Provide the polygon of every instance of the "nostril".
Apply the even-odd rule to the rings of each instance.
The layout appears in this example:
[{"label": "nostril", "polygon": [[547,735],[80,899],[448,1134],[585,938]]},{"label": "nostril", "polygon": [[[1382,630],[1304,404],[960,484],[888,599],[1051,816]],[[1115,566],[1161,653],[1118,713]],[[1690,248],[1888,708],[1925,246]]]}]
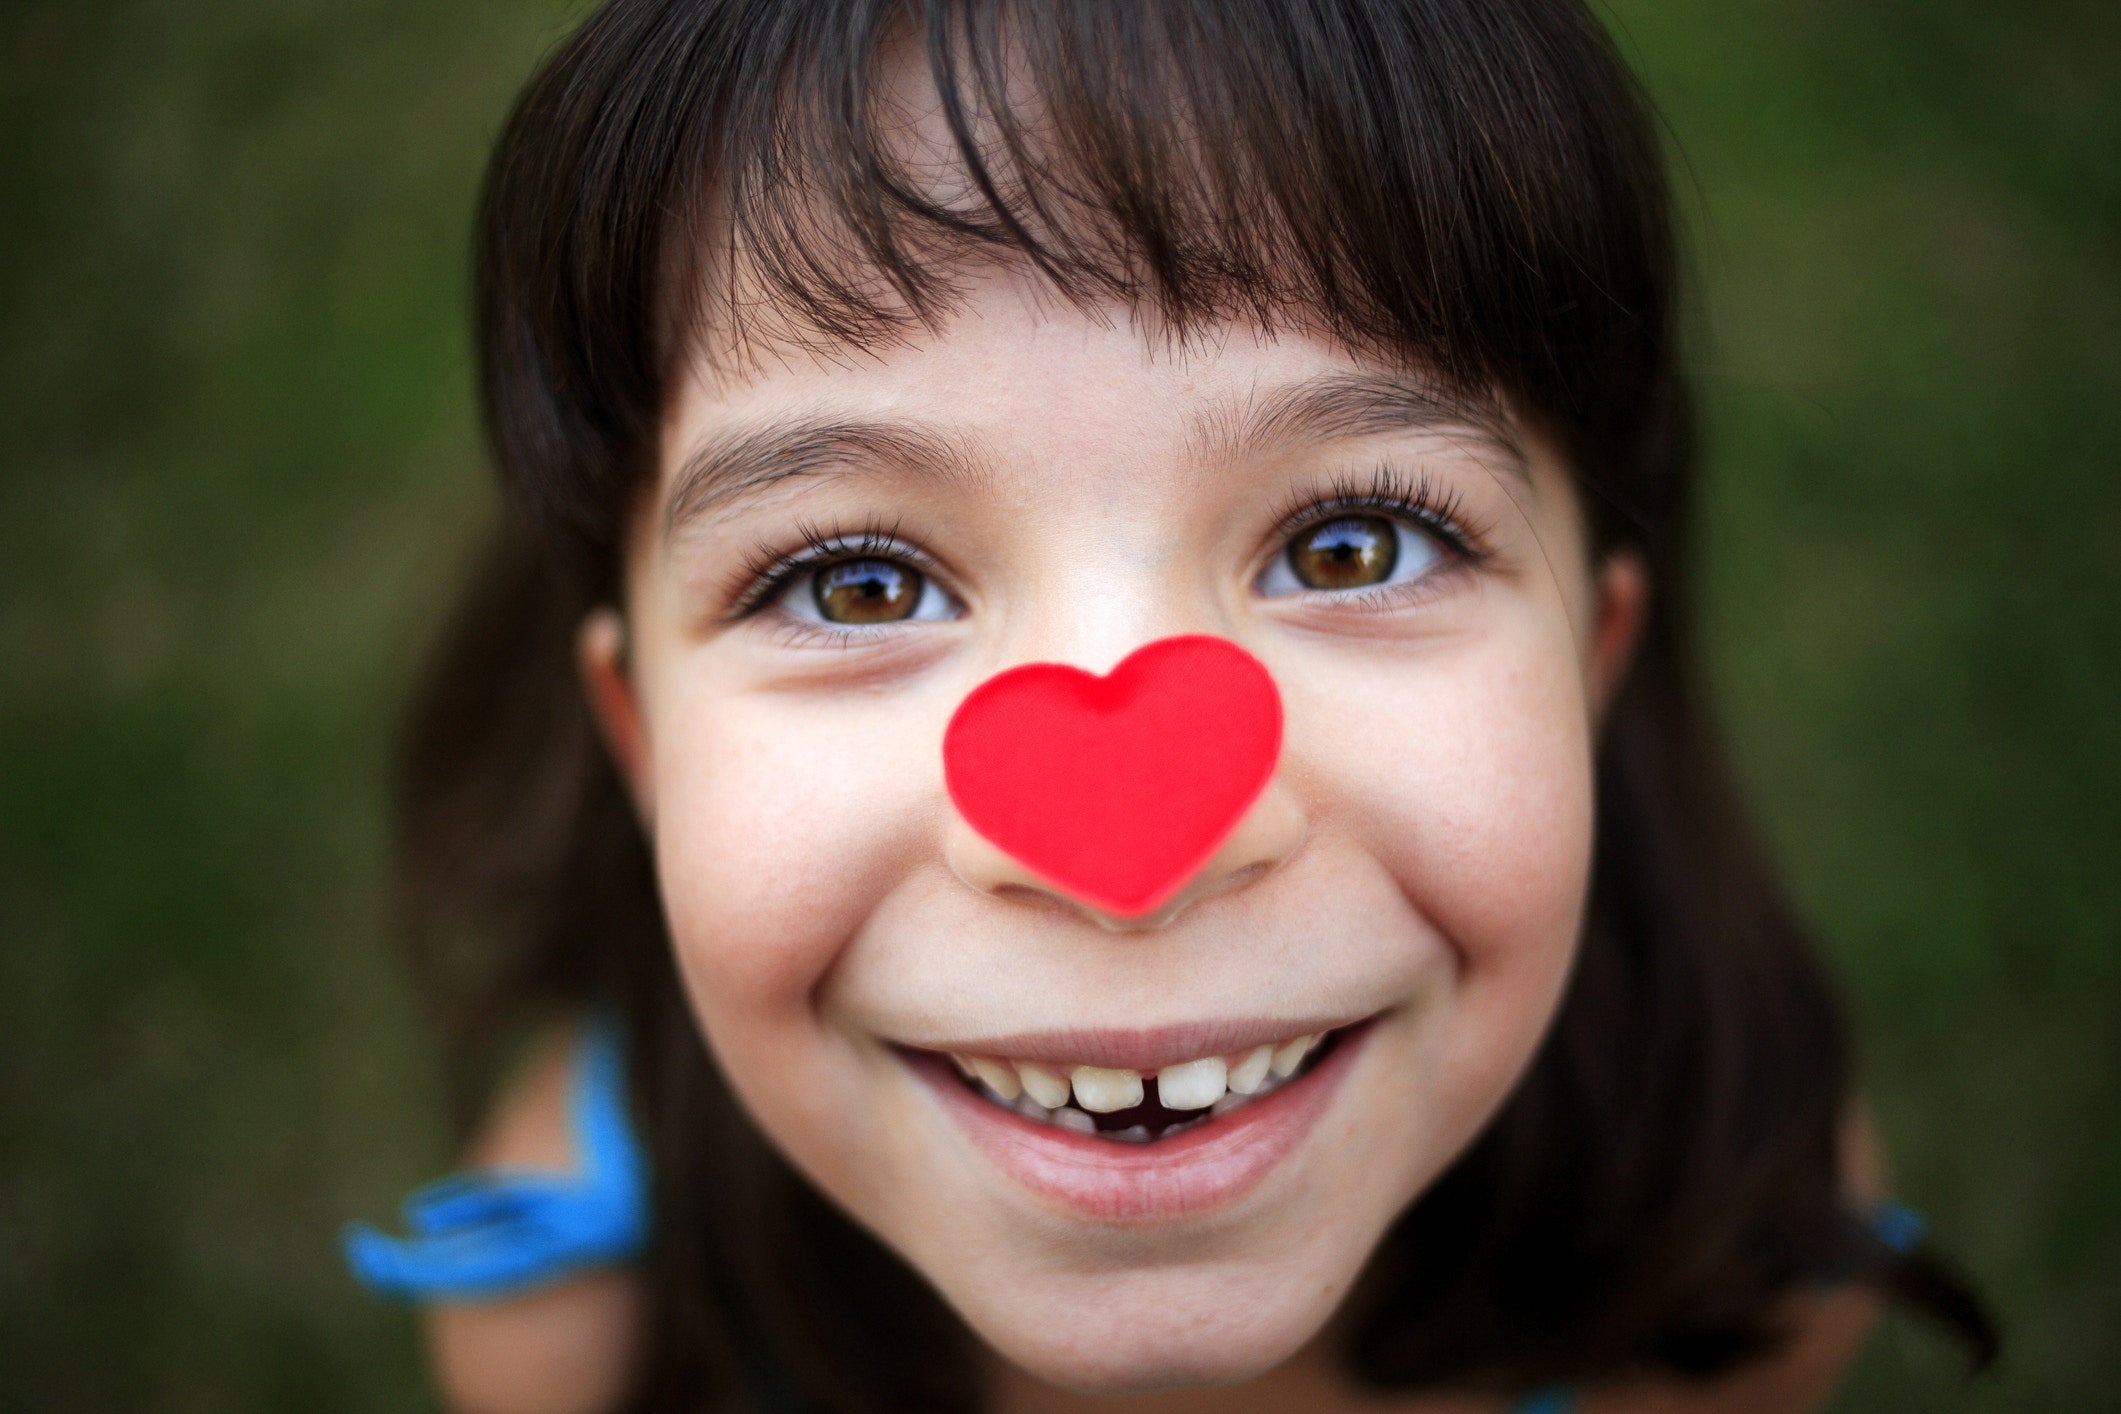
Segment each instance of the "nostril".
[{"label": "nostril", "polygon": [[1066,915],[1077,915],[1081,910],[1070,901],[1034,884],[1005,882],[988,887],[986,891],[996,898],[1015,904],[1029,906],[1042,911]]},{"label": "nostril", "polygon": [[1221,891],[1241,887],[1269,871],[1274,865],[1268,861],[1262,860],[1245,866],[1235,871],[1219,884],[1217,891]]}]

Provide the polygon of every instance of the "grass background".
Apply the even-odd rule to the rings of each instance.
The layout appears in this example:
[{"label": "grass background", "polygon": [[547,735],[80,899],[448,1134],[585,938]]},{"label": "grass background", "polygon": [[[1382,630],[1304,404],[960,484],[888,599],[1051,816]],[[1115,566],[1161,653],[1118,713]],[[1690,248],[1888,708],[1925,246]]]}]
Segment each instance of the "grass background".
[{"label": "grass background", "polygon": [[[53,0],[10,6],[0,54],[0,1408],[359,1411],[427,1407],[408,1323],[350,1286],[332,1244],[342,1218],[377,1214],[448,1160],[433,1056],[391,957],[382,912],[381,766],[392,707],[486,511],[467,382],[464,247],[478,165],[515,87],[573,10],[552,0]],[[1755,801],[1848,989],[1869,1093],[1905,1192],[1985,1285],[2012,1336],[2003,1368],[1969,1389],[1926,1331],[1889,1321],[1838,1409],[2080,1410],[2121,1404],[2121,302],[2121,9],[2107,0],[1614,0],[1609,12],[1663,109],[1682,157],[1706,316],[1699,358],[1713,444],[1706,500],[1710,652]]]}]

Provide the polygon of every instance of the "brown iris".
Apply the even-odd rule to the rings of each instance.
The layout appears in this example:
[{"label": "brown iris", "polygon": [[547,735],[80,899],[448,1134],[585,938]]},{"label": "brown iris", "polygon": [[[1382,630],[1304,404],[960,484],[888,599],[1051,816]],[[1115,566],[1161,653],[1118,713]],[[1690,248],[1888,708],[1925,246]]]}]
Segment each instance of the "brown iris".
[{"label": "brown iris", "polygon": [[840,562],[815,571],[812,580],[812,596],[823,620],[839,624],[864,625],[894,622],[910,618],[920,602],[924,580],[918,572],[903,564],[881,559],[859,559]]},{"label": "brown iris", "polygon": [[1398,556],[1398,539],[1393,523],[1378,517],[1345,517],[1323,523],[1299,535],[1291,543],[1286,554],[1293,574],[1306,587],[1318,590],[1342,590],[1381,584],[1391,575]]}]

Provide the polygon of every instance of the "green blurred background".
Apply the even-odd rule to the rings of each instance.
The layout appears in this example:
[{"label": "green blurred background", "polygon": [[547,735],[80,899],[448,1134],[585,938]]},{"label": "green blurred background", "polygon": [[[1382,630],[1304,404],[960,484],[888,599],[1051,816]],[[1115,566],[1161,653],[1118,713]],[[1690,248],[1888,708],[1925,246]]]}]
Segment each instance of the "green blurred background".
[{"label": "green blurred background", "polygon": [[[341,1219],[378,1214],[449,1160],[435,1057],[392,956],[383,909],[382,766],[394,703],[489,511],[467,387],[464,246],[479,164],[514,89],[579,8],[543,0],[220,0],[8,5],[0,72],[0,1409],[355,1410],[427,1407],[408,1320],[354,1290],[333,1249]],[[1755,800],[1848,989],[1866,1082],[1902,1188],[1987,1288],[2012,1337],[2002,1369],[1968,1389],[1944,1346],[1910,1322],[1888,1322],[1837,1407],[1844,1410],[2121,1408],[2121,289],[2121,6],[1994,0],[1617,0],[1610,13],[1671,124],[1703,277],[1701,367],[1713,443],[1706,507],[1710,651]]]}]

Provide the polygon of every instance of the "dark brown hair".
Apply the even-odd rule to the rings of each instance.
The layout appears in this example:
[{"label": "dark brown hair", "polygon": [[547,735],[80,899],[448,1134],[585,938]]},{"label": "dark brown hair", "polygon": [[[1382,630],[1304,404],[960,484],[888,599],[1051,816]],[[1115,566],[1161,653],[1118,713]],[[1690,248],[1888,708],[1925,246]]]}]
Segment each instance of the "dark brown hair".
[{"label": "dark brown hair", "polygon": [[[1224,320],[1307,321],[1354,349],[1511,402],[1564,448],[1584,489],[1595,550],[1639,553],[1655,586],[1647,633],[1600,744],[1595,865],[1580,959],[1559,1016],[1523,1082],[1474,1146],[1394,1225],[1348,1309],[1352,1370],[1378,1386],[1523,1385],[1652,1365],[1712,1373],[1772,1346],[1777,1299],[1829,1273],[1873,1281],[1955,1324],[1985,1354],[1993,1337],[1963,1289],[1927,1259],[1897,1257],[1849,1217],[1838,1182],[1837,1125],[1848,1098],[1844,1030],[1804,934],[1741,820],[1689,661],[1686,534],[1694,448],[1676,342],[1677,261],[1657,138],[1645,104],[1603,31],[1575,0],[614,0],[564,42],[530,82],[495,151],[478,230],[477,326],[485,421],[509,508],[506,530],[446,642],[412,719],[403,775],[401,882],[417,960],[469,1065],[538,1009],[611,1008],[630,1026],[636,1100],[655,1176],[651,1350],[641,1407],[670,1410],[755,1401],[838,1411],[975,1408],[971,1339],[915,1274],[821,1199],[760,1136],[718,1076],[681,997],[642,836],[593,730],[572,671],[571,637],[585,610],[616,597],[621,527],[651,468],[668,379],[701,335],[875,344],[948,314],[969,262],[1021,261],[1070,299],[1121,302],[1180,338]],[[960,181],[946,197],[903,163],[879,75],[895,58],[925,64],[956,136]]]}]

